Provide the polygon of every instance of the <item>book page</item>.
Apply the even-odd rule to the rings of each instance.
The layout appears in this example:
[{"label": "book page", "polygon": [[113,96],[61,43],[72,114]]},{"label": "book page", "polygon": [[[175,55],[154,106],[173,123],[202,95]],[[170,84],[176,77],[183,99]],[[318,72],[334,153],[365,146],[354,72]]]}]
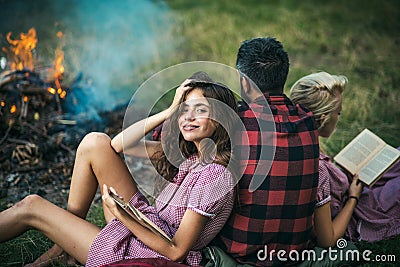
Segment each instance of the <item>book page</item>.
[{"label": "book page", "polygon": [[372,185],[385,171],[389,169],[388,167],[393,165],[400,157],[400,151],[388,145],[387,145],[370,161],[360,170],[359,175],[359,179],[368,185]]},{"label": "book page", "polygon": [[129,203],[125,201],[118,196],[113,193],[114,192],[109,192],[110,195],[117,204],[123,209],[136,221],[154,233],[158,235],[171,244],[172,244],[172,239],[161,229],[149,219],[141,212],[135,207]]},{"label": "book page", "polygon": [[150,230],[154,233],[160,236],[170,243],[172,243],[172,239],[161,229],[149,219],[141,212],[133,206],[129,204],[129,206],[131,210],[136,212],[138,215],[141,221],[142,221],[141,224]]},{"label": "book page", "polygon": [[372,158],[382,147],[386,145],[384,141],[367,129],[365,129],[357,136],[341,151],[333,158],[337,163],[348,170],[352,174],[358,173],[362,166]]}]

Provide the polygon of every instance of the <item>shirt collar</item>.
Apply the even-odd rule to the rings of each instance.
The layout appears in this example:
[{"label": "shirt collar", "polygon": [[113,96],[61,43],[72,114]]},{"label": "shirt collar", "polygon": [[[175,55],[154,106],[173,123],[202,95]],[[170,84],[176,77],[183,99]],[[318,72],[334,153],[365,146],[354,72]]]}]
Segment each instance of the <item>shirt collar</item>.
[{"label": "shirt collar", "polygon": [[288,97],[283,93],[264,93],[263,95],[259,97],[252,101],[252,103],[265,103],[265,99],[268,103],[268,104],[272,104],[271,103],[276,105],[290,103],[290,101]]}]

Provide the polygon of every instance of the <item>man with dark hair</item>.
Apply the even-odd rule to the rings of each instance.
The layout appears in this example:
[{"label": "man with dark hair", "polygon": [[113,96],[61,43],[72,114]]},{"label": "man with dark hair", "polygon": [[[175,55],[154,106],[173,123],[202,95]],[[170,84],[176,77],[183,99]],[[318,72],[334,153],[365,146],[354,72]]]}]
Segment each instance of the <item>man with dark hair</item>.
[{"label": "man with dark hair", "polygon": [[238,70],[249,78],[250,78],[263,93],[271,92],[282,93],[285,85],[289,69],[289,59],[287,54],[280,42],[273,38],[270,37],[266,38],[257,38],[244,41],[240,47],[237,56],[236,65]]},{"label": "man with dark hair", "polygon": [[[289,69],[289,59],[280,42],[273,38],[256,38],[242,42],[237,55],[237,67],[239,71],[242,88],[242,97],[245,102],[241,107],[239,113],[246,130],[238,133],[236,142],[242,173],[242,177],[239,183],[238,204],[225,226],[214,242],[234,258],[238,263],[265,266],[282,265],[292,263],[293,257],[289,257],[290,252],[297,251],[301,256],[301,251],[310,247],[310,239],[313,226],[313,214],[316,197],[316,190],[318,183],[318,159],[319,151],[317,129],[312,113],[291,102],[283,92]],[[240,149],[248,151],[248,153],[241,153]],[[263,126],[272,123],[274,127]]]}]

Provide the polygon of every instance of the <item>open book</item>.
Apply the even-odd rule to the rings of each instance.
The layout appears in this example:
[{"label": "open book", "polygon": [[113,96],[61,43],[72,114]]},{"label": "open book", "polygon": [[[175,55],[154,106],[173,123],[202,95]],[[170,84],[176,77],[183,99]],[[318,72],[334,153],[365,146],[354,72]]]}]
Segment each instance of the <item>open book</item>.
[{"label": "open book", "polygon": [[384,142],[383,140],[369,130],[365,129],[358,135],[334,157],[335,162],[354,175],[359,174],[359,180],[365,183],[366,185],[371,186],[395,163],[400,159],[400,151]]},{"label": "open book", "polygon": [[110,191],[109,193],[110,195],[119,206],[123,209],[135,220],[143,226],[148,229],[154,233],[158,235],[171,244],[172,244],[172,239],[161,229],[149,219],[141,212],[135,207]]}]

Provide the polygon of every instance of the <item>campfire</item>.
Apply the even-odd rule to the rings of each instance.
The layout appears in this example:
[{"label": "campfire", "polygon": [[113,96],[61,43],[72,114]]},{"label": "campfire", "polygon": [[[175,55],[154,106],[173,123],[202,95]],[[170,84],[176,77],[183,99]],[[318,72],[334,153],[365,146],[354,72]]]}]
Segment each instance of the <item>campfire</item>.
[{"label": "campfire", "polygon": [[[0,74],[0,98],[1,108],[0,113],[3,124],[10,126],[17,119],[39,120],[44,110],[48,113],[47,107],[51,104],[60,115],[62,112],[61,103],[61,99],[65,98],[67,93],[61,86],[61,82],[64,71],[63,62],[64,58],[64,54],[61,46],[56,48],[55,55],[56,57],[51,68],[47,68],[48,77],[40,77],[39,73],[35,71],[35,67],[33,53],[38,42],[35,29],[31,28],[27,34],[21,33],[19,39],[11,39],[11,32],[7,34],[6,38],[10,45],[9,47],[3,47],[2,50],[7,54],[7,58],[2,60],[3,64],[8,66],[10,70],[4,71]],[[63,34],[60,32],[56,35],[62,40]]]},{"label": "campfire", "polygon": [[[39,45],[35,29],[31,28],[27,33],[21,33],[18,38],[13,38],[11,31],[6,37],[9,47],[2,47],[2,51],[7,56],[0,58],[0,196],[0,201],[6,199],[7,205],[18,200],[28,193],[36,193],[47,195],[52,198],[51,194],[60,191],[66,194],[69,184],[76,147],[85,134],[91,131],[105,131],[111,135],[119,131],[122,123],[124,109],[114,110],[108,113],[104,112],[100,116],[103,120],[92,120],[90,116],[85,116],[85,103],[81,102],[80,95],[91,96],[92,90],[77,85],[82,77],[78,77],[69,85],[63,85],[64,66],[64,53],[65,37],[62,32],[56,33],[60,43],[54,52],[54,60],[49,67],[38,66],[35,60],[35,47]],[[66,196],[59,200],[66,201]]]}]

